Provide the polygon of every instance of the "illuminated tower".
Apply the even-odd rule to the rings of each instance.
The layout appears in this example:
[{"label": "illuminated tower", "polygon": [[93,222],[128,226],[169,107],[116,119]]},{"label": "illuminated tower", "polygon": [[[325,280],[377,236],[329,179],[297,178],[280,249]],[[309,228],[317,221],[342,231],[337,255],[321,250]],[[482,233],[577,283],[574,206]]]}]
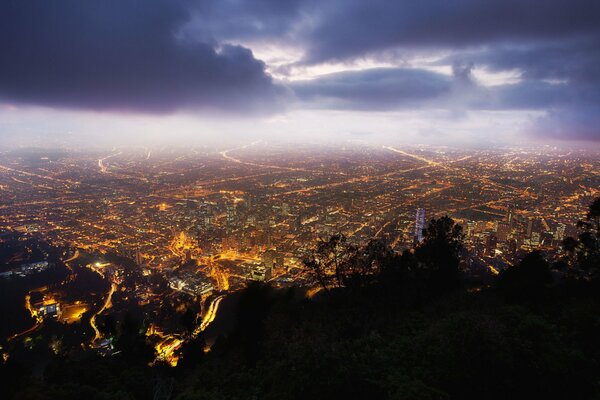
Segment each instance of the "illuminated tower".
[{"label": "illuminated tower", "polygon": [[231,226],[234,224],[235,220],[235,206],[232,204],[228,204],[227,206],[226,215],[227,226]]},{"label": "illuminated tower", "polygon": [[416,213],[415,226],[415,236],[416,240],[418,243],[422,242],[423,238],[423,231],[425,228],[425,210],[422,208],[418,208]]},{"label": "illuminated tower", "polygon": [[510,228],[510,224],[506,222],[501,222],[497,224],[496,235],[497,237],[499,242],[504,242],[507,240],[511,230]]},{"label": "illuminated tower", "polygon": [[140,249],[136,249],[135,255],[136,263],[139,266],[143,264],[143,256],[139,250]]},{"label": "illuminated tower", "polygon": [[554,239],[557,241],[561,241],[564,239],[565,235],[565,231],[566,227],[565,224],[561,223],[559,223],[554,234]]},{"label": "illuminated tower", "polygon": [[272,250],[268,250],[262,254],[262,261],[265,266],[272,269],[276,260],[276,252]]},{"label": "illuminated tower", "polygon": [[198,207],[198,228],[201,229],[206,228],[207,224],[206,225],[208,214],[208,205],[205,203],[200,203]]},{"label": "illuminated tower", "polygon": [[506,215],[506,221],[508,224],[508,225],[510,229],[513,225],[514,219],[514,206],[512,205],[508,205]]},{"label": "illuminated tower", "polygon": [[473,221],[468,221],[466,227],[467,227],[466,232],[466,237],[469,238],[473,236],[475,224]]},{"label": "illuminated tower", "polygon": [[531,237],[533,229],[534,221],[534,219],[533,218],[529,218],[526,233],[526,237],[529,238]]}]

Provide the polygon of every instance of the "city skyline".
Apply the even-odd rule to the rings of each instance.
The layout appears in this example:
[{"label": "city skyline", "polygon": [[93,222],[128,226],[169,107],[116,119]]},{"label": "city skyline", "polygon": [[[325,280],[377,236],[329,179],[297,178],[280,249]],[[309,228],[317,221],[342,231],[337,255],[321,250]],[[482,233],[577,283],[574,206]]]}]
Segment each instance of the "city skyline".
[{"label": "city skyline", "polygon": [[[81,322],[90,326],[94,336],[80,338],[89,350],[112,353],[110,337],[100,330],[97,319],[140,306],[147,322],[146,335],[155,348],[155,360],[178,365],[178,349],[188,341],[187,336],[164,309],[170,301],[197,305],[201,311],[193,335],[205,334],[209,346],[215,341],[210,325],[217,316],[222,302],[254,281],[267,282],[275,288],[306,287],[310,297],[319,291],[305,265],[316,244],[338,235],[352,247],[378,239],[397,255],[423,245],[431,220],[448,216],[462,228],[465,252],[461,266],[466,276],[486,282],[518,263],[530,251],[541,251],[553,262],[572,262],[562,248],[564,239],[579,235],[578,221],[585,219],[589,204],[600,195],[600,159],[598,151],[569,151],[547,148],[526,151],[522,149],[466,149],[426,146],[382,146],[358,142],[326,146],[313,144],[295,145],[257,141],[231,148],[191,147],[185,150],[128,148],[101,150],[20,149],[0,154],[0,243],[7,247],[0,279],[23,284],[51,269],[60,282],[26,288],[25,305],[28,316],[6,327],[8,343],[43,329],[49,317],[69,326]],[[24,300],[19,295],[9,304],[19,309]],[[23,239],[27,252],[14,252]],[[94,285],[82,279],[91,273]],[[89,289],[77,291],[78,284]]]}]

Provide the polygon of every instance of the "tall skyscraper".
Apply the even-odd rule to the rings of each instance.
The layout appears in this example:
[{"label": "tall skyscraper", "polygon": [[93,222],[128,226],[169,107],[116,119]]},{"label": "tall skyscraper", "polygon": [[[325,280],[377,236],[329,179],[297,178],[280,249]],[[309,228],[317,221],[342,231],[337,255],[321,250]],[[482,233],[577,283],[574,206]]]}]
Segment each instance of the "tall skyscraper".
[{"label": "tall skyscraper", "polygon": [[136,264],[139,266],[143,264],[143,260],[144,260],[142,253],[138,250],[140,249],[136,249],[135,256]]},{"label": "tall skyscraper", "polygon": [[507,222],[501,222],[497,224],[496,235],[497,237],[499,242],[505,242],[507,239],[511,229],[510,228],[510,224]]},{"label": "tall skyscraper", "polygon": [[565,235],[566,225],[562,223],[558,223],[556,230],[554,234],[554,239],[557,241],[561,241],[564,239]]},{"label": "tall skyscraper", "polygon": [[540,245],[541,236],[539,232],[535,232],[534,230],[531,235],[530,242],[531,246],[536,247]]},{"label": "tall skyscraper", "polygon": [[468,238],[472,237],[474,233],[475,223],[476,222],[470,221],[466,223],[466,237]]},{"label": "tall skyscraper", "polygon": [[276,254],[275,251],[271,250],[266,250],[262,255],[262,261],[264,265],[268,268],[273,268],[273,266]]},{"label": "tall skyscraper", "polygon": [[415,236],[416,240],[418,243],[422,242],[423,238],[423,231],[425,228],[425,210],[422,208],[418,208],[416,213],[415,226]]},{"label": "tall skyscraper", "polygon": [[509,228],[511,228],[513,226],[514,218],[514,205],[510,204],[507,208],[506,217],[505,221],[508,223]]},{"label": "tall skyscraper", "polygon": [[494,234],[492,234],[487,237],[486,244],[486,255],[489,256],[494,256],[498,241],[498,237]]},{"label": "tall skyscraper", "polygon": [[526,237],[529,238],[531,237],[533,231],[534,219],[530,217],[528,220],[527,228],[526,233]]},{"label": "tall skyscraper", "polygon": [[227,207],[226,213],[226,217],[227,225],[230,226],[234,224],[235,220],[236,213],[235,210],[235,206],[232,204],[228,204]]}]

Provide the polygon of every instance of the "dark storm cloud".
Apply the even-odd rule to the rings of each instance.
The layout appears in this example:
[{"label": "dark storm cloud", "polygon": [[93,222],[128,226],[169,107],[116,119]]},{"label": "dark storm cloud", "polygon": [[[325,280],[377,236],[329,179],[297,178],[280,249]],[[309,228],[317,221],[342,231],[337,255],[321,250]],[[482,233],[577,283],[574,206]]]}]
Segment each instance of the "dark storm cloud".
[{"label": "dark storm cloud", "polygon": [[[597,115],[600,105],[600,2],[593,0],[546,0],[542,1],[502,0],[479,1],[475,0],[443,1],[390,1],[330,0],[322,8],[304,38],[307,50],[303,63],[311,64],[327,61],[343,61],[367,56],[384,59],[388,57],[407,58],[420,54],[431,55],[440,52],[451,54],[436,64],[454,66],[454,79],[448,88],[423,99],[423,92],[402,82],[367,89],[361,86],[353,97],[334,93],[327,86],[320,87],[320,81],[316,81],[311,93],[313,98],[322,99],[333,94],[337,101],[321,102],[326,106],[369,109],[379,107],[374,90],[383,90],[382,105],[403,108],[422,107],[474,110],[530,110],[547,111],[547,117],[540,119],[531,130],[541,136],[600,140],[600,132]],[[496,72],[516,70],[522,75],[518,84],[483,87],[471,78],[471,71],[478,68]],[[314,91],[322,91],[324,97],[315,96]],[[389,93],[398,89],[396,97]],[[402,90],[410,86],[409,94]]]},{"label": "dark storm cloud", "polygon": [[451,89],[452,81],[448,76],[432,72],[415,69],[389,68],[376,68],[368,70],[336,73],[326,75],[317,79],[297,82],[291,85],[298,98],[310,107],[345,109],[378,110],[387,110],[399,108],[414,108],[421,107],[428,102],[447,94]]},{"label": "dark storm cloud", "polygon": [[308,47],[307,62],[360,57],[371,52],[401,47],[408,48],[454,49],[463,47],[496,43],[538,41],[600,34],[600,2],[593,0],[462,0],[450,1],[428,0],[417,1],[359,0],[337,0],[327,2],[315,19],[314,27],[307,36]]},{"label": "dark storm cloud", "polygon": [[[217,39],[224,39],[288,41],[303,48],[306,56],[298,64],[315,64],[331,61],[346,61],[363,57],[411,59],[414,55],[450,54],[437,64],[454,65],[454,75],[451,79],[431,72],[405,69],[366,71],[327,75],[310,82],[293,83],[292,87],[305,107],[372,110],[402,108],[458,108],[482,110],[529,110],[548,111],[548,120],[558,121],[564,113],[565,123],[555,124],[554,137],[561,132],[568,134],[567,123],[577,124],[576,132],[583,132],[582,125],[590,120],[586,116],[600,106],[600,51],[600,3],[596,0],[464,0],[450,1],[428,0],[414,1],[364,0],[276,1],[277,7],[269,0],[261,1],[257,8],[248,7],[246,2],[231,0],[210,4],[210,12],[204,12],[203,26],[208,26]],[[522,80],[517,84],[483,88],[471,79],[471,71],[478,68],[494,72],[518,70]],[[573,136],[600,139],[600,134],[592,127],[584,133]]]},{"label": "dark storm cloud", "polygon": [[331,60],[344,60],[390,49],[418,50],[431,49],[457,49],[482,45],[509,43],[524,43],[586,37],[600,34],[600,2],[593,0],[459,0],[452,1],[428,0],[413,1],[409,0],[256,0],[252,1],[236,0],[207,0],[193,2],[192,13],[196,18],[194,33],[220,40],[242,40],[262,38],[270,41],[282,39],[303,45],[307,50],[304,62],[313,63]]},{"label": "dark storm cloud", "polygon": [[265,65],[254,57],[250,50],[237,46],[195,41],[180,37],[179,31],[190,17],[190,2],[176,0],[116,0],[90,1],[72,0],[50,1],[9,1],[0,2],[0,97],[6,101],[68,107],[127,111],[166,112],[178,109],[191,109],[202,108],[236,110],[269,111],[278,106],[278,100],[284,93],[265,72]]},{"label": "dark storm cloud", "polygon": [[444,65],[450,63],[463,62],[467,60],[477,65],[484,66],[493,71],[501,71],[517,69],[522,72],[522,78],[534,80],[543,79],[566,79],[579,82],[600,82],[600,53],[598,49],[600,41],[600,36],[590,36],[590,37],[530,43],[520,43],[481,47],[472,50],[458,51],[434,63],[438,65]]},{"label": "dark storm cloud", "polygon": [[206,40],[245,40],[260,39],[294,41],[300,38],[297,31],[298,26],[307,15],[314,13],[319,13],[319,9],[314,7],[316,0],[254,0],[250,1],[240,0],[203,0],[193,2],[191,8],[192,20],[183,30],[195,37],[200,37]]},{"label": "dark storm cloud", "polygon": [[538,119],[528,130],[537,137],[559,139],[600,140],[600,67],[600,54],[597,50],[600,44],[600,37],[591,35],[586,37],[568,38],[530,43],[503,44],[466,51],[458,51],[437,63],[441,65],[466,60],[489,70],[498,72],[510,70],[519,71],[522,80],[517,84],[500,86],[489,90],[488,95],[479,104],[485,108],[546,111],[547,115]]},{"label": "dark storm cloud", "polygon": [[582,107],[592,104],[600,104],[600,92],[596,87],[583,84],[554,82],[539,80],[524,80],[517,83],[486,87],[477,82],[472,76],[473,64],[463,64],[454,66],[452,76],[421,69],[397,68],[376,68],[365,70],[327,74],[316,79],[295,82],[290,85],[305,108],[370,110],[419,109],[479,110],[496,111],[519,110],[559,110],[563,108]]}]

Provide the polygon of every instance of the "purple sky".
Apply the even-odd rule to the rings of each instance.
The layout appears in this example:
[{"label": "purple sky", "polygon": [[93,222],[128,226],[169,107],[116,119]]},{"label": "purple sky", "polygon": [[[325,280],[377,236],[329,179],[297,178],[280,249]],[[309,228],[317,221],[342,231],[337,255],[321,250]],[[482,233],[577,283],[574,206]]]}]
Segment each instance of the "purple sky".
[{"label": "purple sky", "polygon": [[191,1],[169,0],[65,0],[53,1],[5,0],[0,3],[0,139],[20,142],[73,137],[89,140],[141,141],[204,140],[223,138],[270,137],[395,140],[413,143],[451,143],[493,144],[529,142],[600,142],[600,2],[596,0],[454,0],[387,1],[371,0],[211,0]]}]

